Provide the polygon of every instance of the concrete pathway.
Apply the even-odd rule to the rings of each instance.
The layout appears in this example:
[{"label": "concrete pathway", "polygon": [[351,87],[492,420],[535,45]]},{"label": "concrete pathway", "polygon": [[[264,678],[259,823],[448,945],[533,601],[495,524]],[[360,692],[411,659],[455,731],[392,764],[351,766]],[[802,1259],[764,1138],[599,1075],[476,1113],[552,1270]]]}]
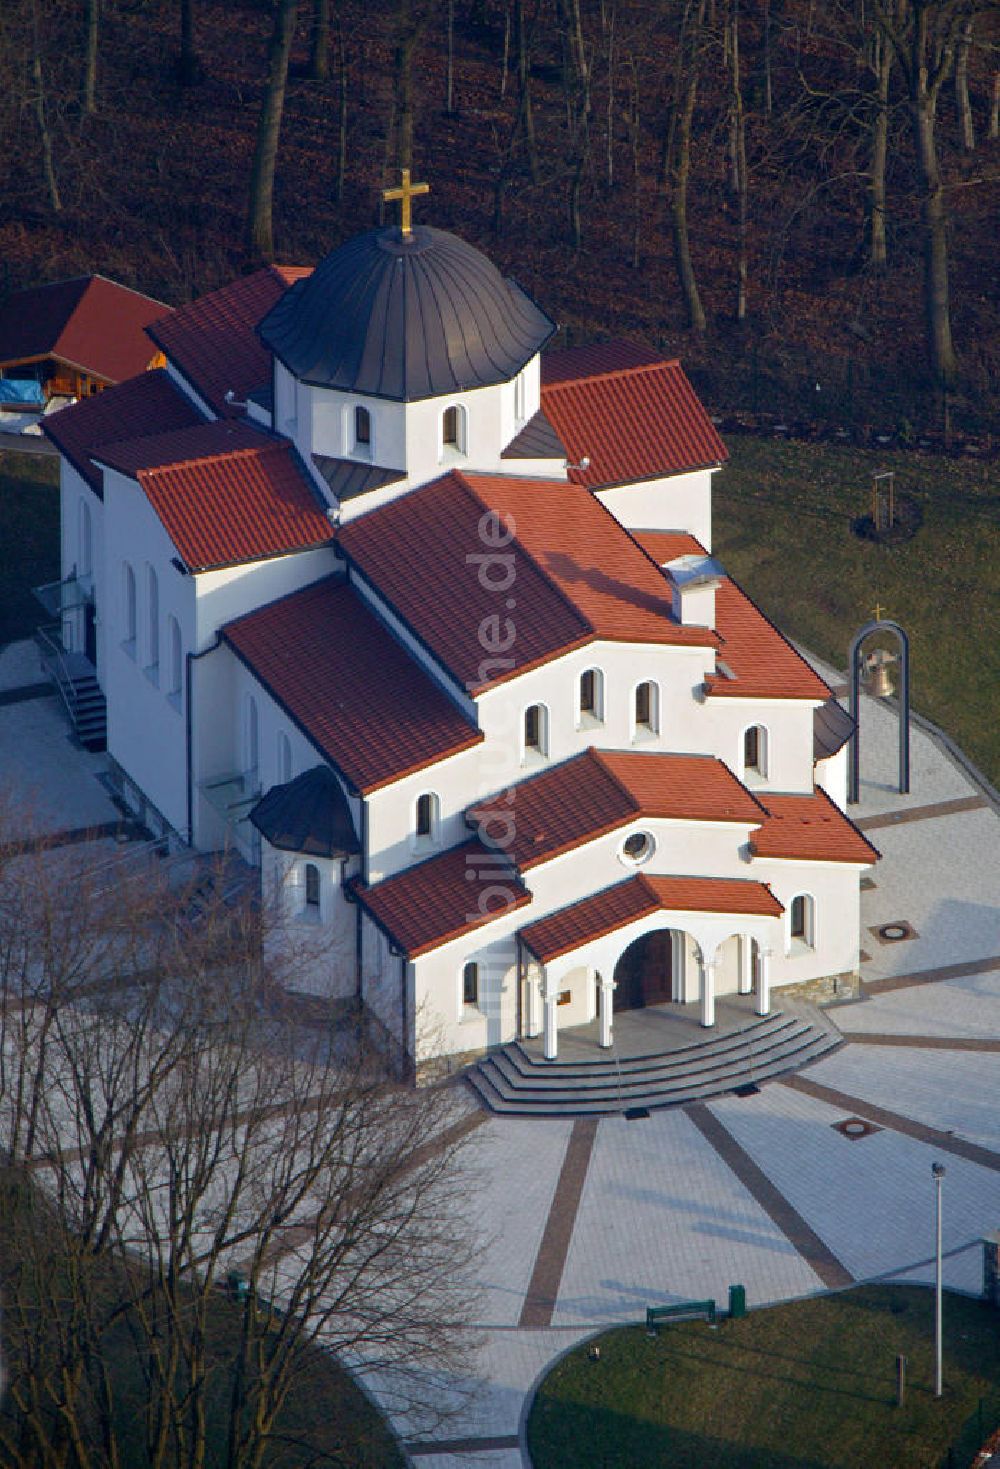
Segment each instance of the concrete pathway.
[{"label": "concrete pathway", "polygon": [[[890,707],[865,699],[862,717],[863,783],[859,817],[884,855],[862,900],[867,998],[826,1011],[852,1043],[785,1083],[636,1121],[487,1118],[472,1134],[468,1220],[481,1241],[479,1322],[468,1334],[468,1371],[461,1381],[427,1380],[427,1402],[452,1414],[434,1427],[388,1411],[415,1464],[430,1469],[524,1469],[524,1422],[533,1387],[562,1351],[609,1325],[642,1320],[646,1305],[710,1296],[725,1304],[730,1283],[742,1283],[754,1307],[880,1275],[929,1282],[933,1269],[933,1161],[944,1161],[945,1281],[959,1290],[980,1290],[980,1235],[1000,1225],[1000,1121],[993,1106],[1000,1078],[1000,814],[989,793],[935,735],[913,730],[911,795],[894,794],[895,717]],[[104,761],[73,746],[56,700],[21,698],[0,706],[0,767],[15,789],[36,791],[30,831],[65,832],[115,819],[117,814],[97,779]],[[0,652],[0,694],[33,681],[26,653]],[[887,923],[903,923],[912,936],[885,944],[872,932]],[[392,1385],[372,1379],[366,1385],[388,1407]],[[860,1136],[846,1135],[839,1126],[853,1117],[865,1123]]]}]

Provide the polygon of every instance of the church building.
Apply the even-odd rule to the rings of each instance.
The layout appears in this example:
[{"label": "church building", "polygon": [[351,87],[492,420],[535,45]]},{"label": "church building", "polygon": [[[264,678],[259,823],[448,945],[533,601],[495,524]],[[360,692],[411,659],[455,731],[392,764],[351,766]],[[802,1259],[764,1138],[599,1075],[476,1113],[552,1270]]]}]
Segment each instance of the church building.
[{"label": "church building", "polygon": [[518,1037],[538,1036],[555,1059],[561,1030],[597,1020],[600,1046],[611,1045],[616,1013],[653,1004],[696,1003],[702,1026],[714,1027],[717,996],[745,994],[767,1016],[775,990],[822,998],[857,990],[860,876],[878,855],[845,814],[849,721],[825,685],[712,556],[712,482],[727,452],[679,364],[628,342],[551,350],[555,324],[517,284],[456,235],[410,221],[410,177],[404,174],[401,223],[356,236],[311,270],[269,267],[176,310],[146,328],[164,362],[45,422],[61,458],[63,644],[104,696],[108,759],[122,795],[152,828],[203,853],[235,847],[281,910],[277,939],[297,956],[292,983],[299,992],[359,1002],[411,1060],[466,1059]]}]

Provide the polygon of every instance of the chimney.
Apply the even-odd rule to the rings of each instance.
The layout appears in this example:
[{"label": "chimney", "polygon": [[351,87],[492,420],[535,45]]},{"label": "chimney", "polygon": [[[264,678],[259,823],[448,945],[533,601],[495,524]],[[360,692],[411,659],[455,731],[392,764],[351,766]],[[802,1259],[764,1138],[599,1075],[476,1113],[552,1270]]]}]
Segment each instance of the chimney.
[{"label": "chimney", "polygon": [[705,554],[688,554],[665,563],[662,568],[671,588],[673,613],[681,624],[715,628],[715,594],[724,575],[723,567],[712,557]]}]

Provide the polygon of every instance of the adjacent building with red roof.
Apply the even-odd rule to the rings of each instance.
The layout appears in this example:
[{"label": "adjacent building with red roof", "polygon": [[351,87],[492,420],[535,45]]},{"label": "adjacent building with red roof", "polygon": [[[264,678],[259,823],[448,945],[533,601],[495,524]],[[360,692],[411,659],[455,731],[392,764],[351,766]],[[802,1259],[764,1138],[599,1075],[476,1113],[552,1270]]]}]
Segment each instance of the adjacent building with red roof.
[{"label": "adjacent building with red roof", "polygon": [[410,1059],[466,1058],[534,1034],[554,1058],[562,1029],[598,1022],[595,1049],[611,1044],[616,1009],[691,1004],[710,1029],[717,1000],[736,995],[763,1016],[782,992],[818,997],[857,988],[859,876],[878,855],[845,814],[847,718],[829,688],[712,556],[712,480],[727,452],[679,364],[641,345],[617,342],[547,352],[555,323],[481,253],[447,232],[420,225],[358,235],[311,270],[269,267],[143,325],[153,372],[142,354],[125,382],[52,418],[45,428],[62,455],[64,637],[76,668],[92,670],[106,699],[109,769],[122,795],[149,824],[202,851],[231,846],[260,871],[262,895],[281,916],[269,949],[291,988],[361,1004]]},{"label": "adjacent building with red roof", "polygon": [[0,306],[0,380],[35,380],[46,399],[56,394],[84,398],[147,369],[160,357],[145,328],[170,310],[165,304],[97,274],[25,289],[8,296]]}]

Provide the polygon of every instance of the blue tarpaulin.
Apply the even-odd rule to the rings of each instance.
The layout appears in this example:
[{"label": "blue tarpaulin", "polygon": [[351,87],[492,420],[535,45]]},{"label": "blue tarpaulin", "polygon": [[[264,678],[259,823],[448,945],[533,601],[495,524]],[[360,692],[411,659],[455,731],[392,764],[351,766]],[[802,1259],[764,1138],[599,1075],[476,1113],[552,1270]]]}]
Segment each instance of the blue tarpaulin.
[{"label": "blue tarpaulin", "polygon": [[27,407],[44,407],[45,399],[42,386],[38,381],[31,379],[0,379],[0,404],[15,405],[23,405]]}]

